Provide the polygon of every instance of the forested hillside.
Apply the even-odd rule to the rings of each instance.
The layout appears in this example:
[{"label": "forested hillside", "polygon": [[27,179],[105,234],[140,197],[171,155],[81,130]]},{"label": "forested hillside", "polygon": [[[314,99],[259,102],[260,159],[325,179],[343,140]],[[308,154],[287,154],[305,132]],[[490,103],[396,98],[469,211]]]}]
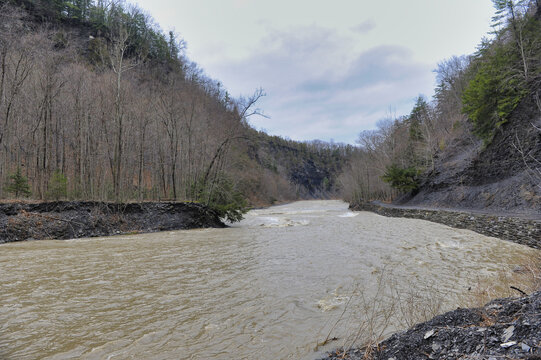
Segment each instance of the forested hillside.
[{"label": "forested hillside", "polygon": [[409,204],[525,212],[539,210],[541,194],[541,9],[537,1],[517,1],[493,0],[496,13],[493,19],[494,33],[482,41],[476,53],[470,56],[453,57],[441,62],[435,71],[438,85],[432,102],[420,96],[410,114],[396,119],[390,118],[379,122],[377,130],[361,132],[359,139],[360,151],[341,179],[347,199],[356,202],[376,199],[393,200]]},{"label": "forested hillside", "polygon": [[353,148],[316,142],[300,143],[269,136],[251,128],[246,120],[260,113],[256,103],[266,93],[258,88],[250,97],[233,99],[220,82],[208,78],[199,67],[183,55],[184,42],[172,33],[165,35],[143,10],[122,2],[96,0],[1,0],[0,5],[0,198],[26,196],[36,199],[65,198],[123,201],[168,199],[200,202],[214,206],[232,220],[238,219],[248,205],[262,205],[304,197],[327,196],[335,191],[335,178]]}]

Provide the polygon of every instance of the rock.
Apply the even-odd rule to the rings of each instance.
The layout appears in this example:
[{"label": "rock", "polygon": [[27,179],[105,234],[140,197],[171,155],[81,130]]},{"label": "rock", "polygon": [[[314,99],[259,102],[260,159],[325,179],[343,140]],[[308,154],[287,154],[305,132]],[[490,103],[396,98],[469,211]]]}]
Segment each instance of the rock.
[{"label": "rock", "polygon": [[502,339],[503,342],[507,342],[513,335],[515,328],[514,326],[510,326],[505,330],[503,334]]},{"label": "rock", "polygon": [[[371,347],[368,351],[371,355],[370,359],[378,360],[401,359],[490,359],[541,359],[541,290],[528,296],[519,298],[496,299],[482,308],[472,309],[458,309],[438,316],[426,322],[418,324],[406,331],[400,332]],[[359,353],[352,350],[346,351],[345,356],[339,358],[354,360],[364,359],[364,349]],[[326,359],[339,359],[329,355]]]}]

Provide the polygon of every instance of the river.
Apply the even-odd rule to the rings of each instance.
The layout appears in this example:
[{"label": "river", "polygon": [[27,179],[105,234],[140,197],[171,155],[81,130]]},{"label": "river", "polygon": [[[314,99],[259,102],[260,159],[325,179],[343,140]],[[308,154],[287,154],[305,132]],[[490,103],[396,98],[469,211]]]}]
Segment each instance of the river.
[{"label": "river", "polygon": [[[38,241],[0,245],[0,359],[249,359],[315,359],[322,351],[348,343],[356,329],[367,329],[367,321],[358,314],[369,314],[368,306],[381,307],[392,294],[402,294],[403,310],[414,304],[421,304],[425,309],[437,303],[442,310],[452,309],[483,278],[497,278],[502,271],[509,272],[536,251],[523,246],[421,220],[389,218],[366,212],[351,212],[342,201],[307,201],[250,211],[242,222],[229,228],[179,231],[63,241]],[[330,333],[339,339],[315,351],[314,347]],[[414,301],[403,294],[412,294],[418,290]],[[430,305],[422,303],[423,293]]]}]

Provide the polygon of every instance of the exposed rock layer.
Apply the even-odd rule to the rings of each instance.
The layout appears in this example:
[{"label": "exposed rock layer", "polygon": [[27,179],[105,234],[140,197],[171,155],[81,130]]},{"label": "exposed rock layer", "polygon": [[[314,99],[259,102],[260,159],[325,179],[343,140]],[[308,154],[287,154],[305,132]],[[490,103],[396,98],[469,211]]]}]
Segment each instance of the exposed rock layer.
[{"label": "exposed rock layer", "polygon": [[433,169],[425,173],[419,192],[413,196],[402,199],[401,204],[435,207],[440,206],[483,210],[517,212],[541,215],[541,130],[541,114],[537,105],[535,94],[525,98],[511,115],[509,121],[498,128],[491,142],[485,147],[480,140],[470,137],[456,139],[437,155]]}]

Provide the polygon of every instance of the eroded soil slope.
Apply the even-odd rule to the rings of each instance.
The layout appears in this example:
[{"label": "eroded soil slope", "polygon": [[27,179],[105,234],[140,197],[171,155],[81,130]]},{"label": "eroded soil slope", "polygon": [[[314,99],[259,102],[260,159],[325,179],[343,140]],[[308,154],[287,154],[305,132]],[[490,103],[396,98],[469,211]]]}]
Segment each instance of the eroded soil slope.
[{"label": "eroded soil slope", "polygon": [[118,204],[114,203],[78,201],[61,201],[57,202],[33,203],[16,203],[0,204],[0,243],[28,240],[51,239],[66,239],[83,237],[104,236],[132,232],[147,232],[197,228],[220,227],[225,226],[214,211],[200,204],[190,203],[159,202]]}]

